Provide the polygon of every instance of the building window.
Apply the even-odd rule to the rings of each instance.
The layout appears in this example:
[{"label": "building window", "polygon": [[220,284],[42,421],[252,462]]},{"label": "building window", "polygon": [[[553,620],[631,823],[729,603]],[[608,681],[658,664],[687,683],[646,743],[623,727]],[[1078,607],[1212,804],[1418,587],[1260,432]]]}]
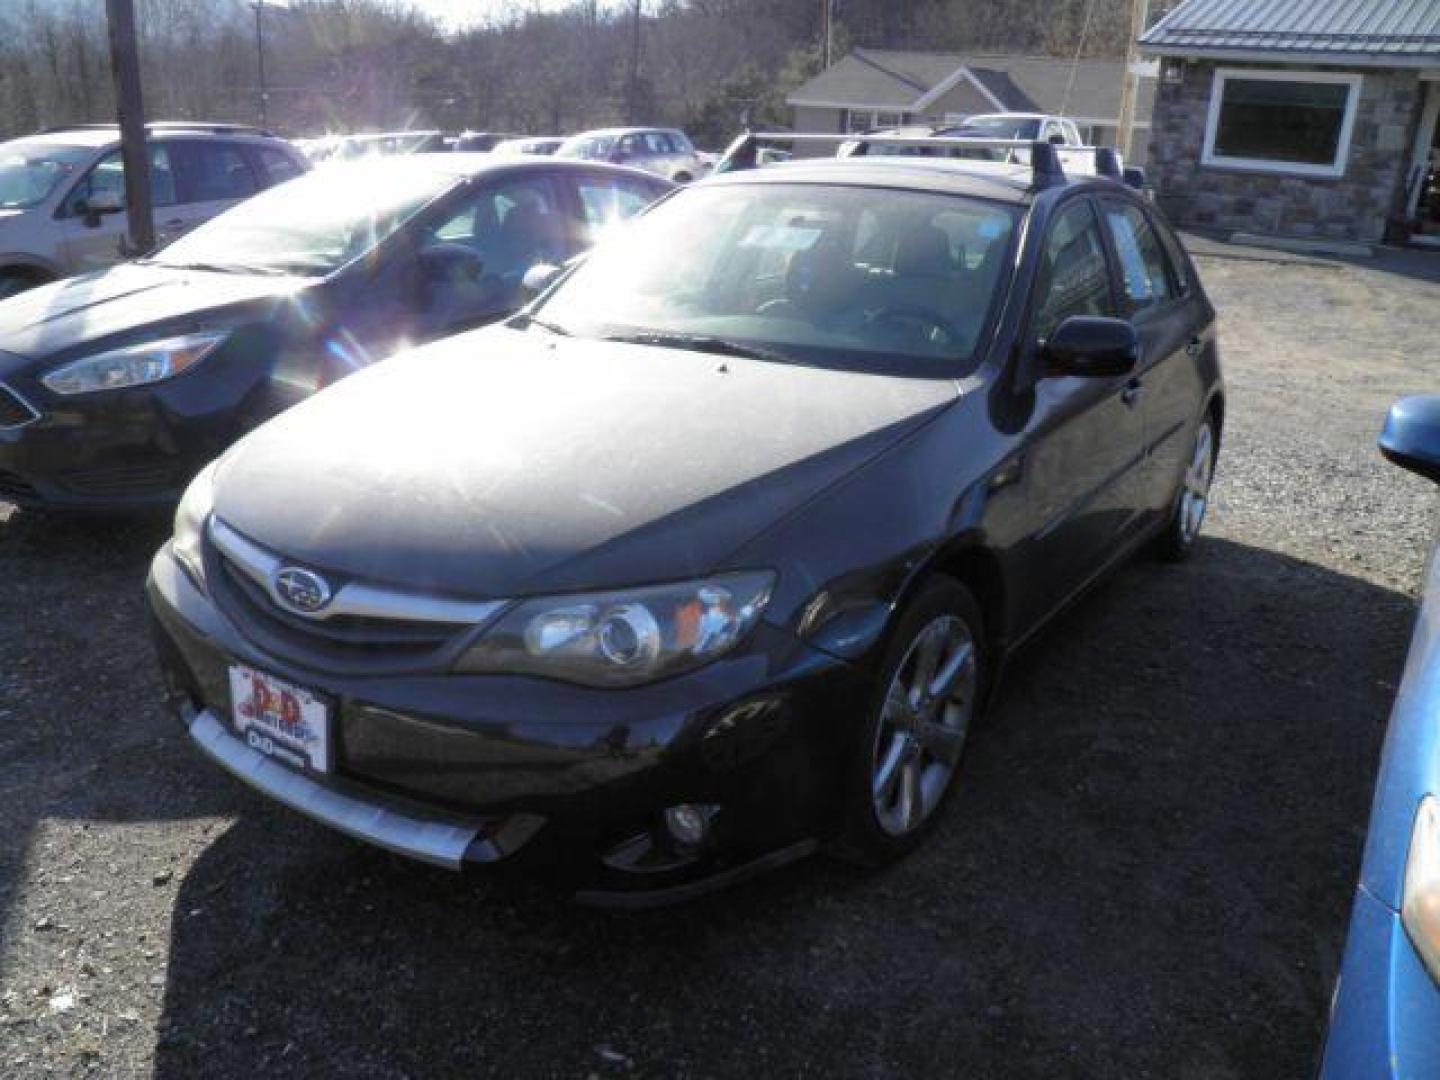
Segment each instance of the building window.
[{"label": "building window", "polygon": [[846,132],[854,134],[863,133],[878,129],[884,129],[903,126],[907,120],[903,113],[868,110],[847,110],[846,115]]},{"label": "building window", "polygon": [[1363,77],[1358,74],[1222,69],[1215,72],[1202,163],[1207,165],[1299,175],[1338,177],[1344,174]]}]

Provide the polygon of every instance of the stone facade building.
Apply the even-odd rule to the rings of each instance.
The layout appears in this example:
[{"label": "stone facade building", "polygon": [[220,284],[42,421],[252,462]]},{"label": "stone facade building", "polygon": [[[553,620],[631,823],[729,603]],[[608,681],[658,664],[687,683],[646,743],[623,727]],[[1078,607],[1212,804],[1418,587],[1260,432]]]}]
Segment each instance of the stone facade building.
[{"label": "stone facade building", "polygon": [[1289,0],[1188,0],[1141,38],[1141,49],[1162,61],[1150,132],[1149,179],[1166,214],[1183,226],[1308,238],[1371,242],[1440,231],[1440,0],[1336,0],[1327,4],[1298,5]]}]

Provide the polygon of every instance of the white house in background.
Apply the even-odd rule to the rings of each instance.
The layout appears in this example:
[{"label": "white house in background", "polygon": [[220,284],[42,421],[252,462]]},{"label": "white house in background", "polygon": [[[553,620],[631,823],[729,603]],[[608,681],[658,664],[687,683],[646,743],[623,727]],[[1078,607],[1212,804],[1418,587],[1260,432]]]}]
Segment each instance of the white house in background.
[{"label": "white house in background", "polygon": [[[1074,120],[1087,140],[1095,145],[1115,145],[1125,64],[1118,60],[1068,60],[1050,57],[916,52],[857,48],[787,96],[795,131],[830,133],[860,131],[924,121],[956,121],[977,113],[1018,112],[1064,115]],[[1150,115],[1155,79],[1142,76],[1136,117],[1141,122]],[[1136,122],[1142,135],[1148,123]]]}]

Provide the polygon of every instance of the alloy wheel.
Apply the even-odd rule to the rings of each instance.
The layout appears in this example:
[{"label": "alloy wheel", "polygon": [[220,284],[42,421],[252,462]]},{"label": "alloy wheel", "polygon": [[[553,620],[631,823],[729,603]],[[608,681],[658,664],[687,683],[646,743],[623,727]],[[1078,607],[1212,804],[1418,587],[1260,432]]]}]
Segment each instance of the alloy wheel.
[{"label": "alloy wheel", "polygon": [[1213,475],[1214,453],[1214,442],[1212,426],[1207,420],[1200,426],[1193,455],[1182,482],[1178,522],[1181,542],[1186,545],[1192,544],[1200,532],[1208,507],[1209,491]]},{"label": "alloy wheel", "polygon": [[887,691],[872,758],[872,799],[876,821],[888,835],[899,837],[917,830],[938,807],[959,761],[974,711],[978,668],[975,640],[965,621],[954,615],[942,615],[929,622],[915,637],[897,669]]}]

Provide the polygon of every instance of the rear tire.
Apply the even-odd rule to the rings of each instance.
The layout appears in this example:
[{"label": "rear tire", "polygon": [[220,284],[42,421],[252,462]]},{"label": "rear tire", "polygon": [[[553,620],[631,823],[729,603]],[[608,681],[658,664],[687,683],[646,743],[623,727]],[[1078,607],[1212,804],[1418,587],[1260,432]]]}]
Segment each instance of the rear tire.
[{"label": "rear tire", "polygon": [[954,789],[968,735],[978,721],[989,667],[981,609],[969,591],[954,579],[938,575],[928,580],[902,613],[888,642],[873,697],[854,741],[842,781],[844,827],[834,854],[863,866],[878,867],[901,858],[920,844],[935,824]]},{"label": "rear tire", "polygon": [[1208,508],[1219,445],[1218,431],[1213,414],[1207,414],[1199,426],[1190,458],[1175,494],[1170,517],[1155,542],[1154,552],[1162,561],[1181,562],[1190,556],[1201,531]]}]

